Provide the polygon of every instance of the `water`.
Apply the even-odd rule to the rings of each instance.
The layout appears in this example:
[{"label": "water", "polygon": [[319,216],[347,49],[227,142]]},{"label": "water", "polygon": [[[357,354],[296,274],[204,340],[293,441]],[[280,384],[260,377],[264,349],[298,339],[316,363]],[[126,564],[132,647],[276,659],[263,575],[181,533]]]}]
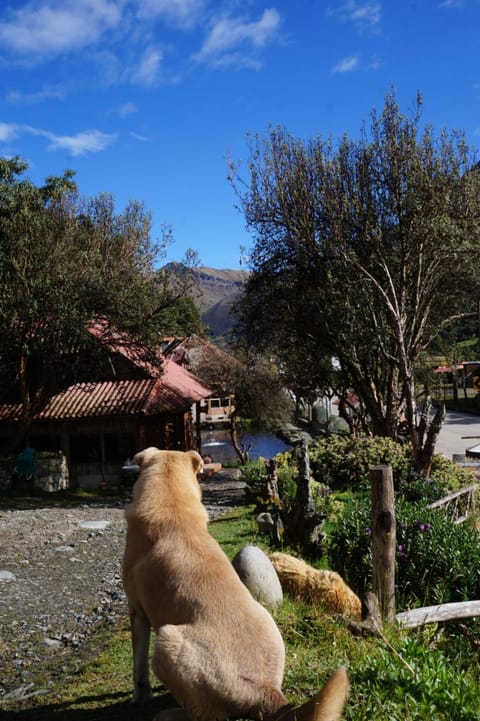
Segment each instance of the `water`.
[{"label": "water", "polygon": [[[203,455],[207,454],[211,456],[214,462],[223,463],[227,461],[237,461],[239,460],[231,442],[229,431],[224,429],[202,431],[201,436],[202,447],[201,451]],[[267,458],[271,458],[277,454],[288,450],[291,446],[275,435],[264,433],[257,433],[253,434],[240,434],[239,438],[241,442],[252,444],[249,454],[250,460],[255,460],[260,457]]]}]

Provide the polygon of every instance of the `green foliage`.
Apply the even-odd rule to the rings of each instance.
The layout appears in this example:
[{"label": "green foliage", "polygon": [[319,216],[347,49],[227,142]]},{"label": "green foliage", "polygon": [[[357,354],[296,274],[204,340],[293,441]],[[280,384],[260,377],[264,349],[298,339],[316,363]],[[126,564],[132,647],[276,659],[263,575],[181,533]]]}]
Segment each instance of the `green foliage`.
[{"label": "green foliage", "polygon": [[[288,511],[291,507],[294,498],[296,493],[296,484],[295,479],[297,475],[297,470],[296,466],[293,462],[291,452],[276,454],[275,459],[277,466],[277,475],[279,495],[284,511]],[[242,474],[243,478],[247,484],[247,492],[249,496],[254,499],[261,497],[265,487],[266,469],[264,458],[259,458],[258,460],[249,462],[242,467]]]},{"label": "green foliage", "polygon": [[343,513],[330,530],[327,550],[330,567],[339,572],[347,583],[361,597],[371,586],[372,563],[371,542],[371,503],[368,495],[360,495],[349,500],[345,505]]},{"label": "green foliage", "polygon": [[407,477],[411,466],[411,455],[407,447],[385,437],[360,437],[360,438],[332,436],[326,439],[319,439],[309,446],[309,455],[312,474],[315,480],[328,485],[333,489],[339,489],[350,488],[356,490],[369,488],[368,475],[370,467],[377,465],[388,465],[392,466],[396,483]]},{"label": "green foliage", "polygon": [[475,480],[471,470],[464,468],[458,466],[449,459],[441,455],[434,455],[432,462],[432,466],[430,476],[433,481],[439,486],[440,491],[440,495],[444,495],[448,492],[458,490],[463,486],[471,484]]},{"label": "green foliage", "polygon": [[[425,502],[411,502],[400,496],[396,504],[397,540],[396,596],[398,608],[468,600],[480,597],[480,548],[478,542],[478,532],[464,524],[455,525],[441,509],[430,510]],[[328,551],[330,565],[342,575],[357,593],[361,594],[371,586],[372,559],[371,554],[371,501],[368,493],[353,499],[346,505],[344,512],[330,532]]]},{"label": "green foliage", "polygon": [[397,603],[401,609],[413,605],[429,605],[480,598],[480,546],[478,542],[478,532],[470,528],[468,524],[454,524],[443,510],[429,510],[425,503],[409,503],[400,498],[397,504]]},{"label": "green foliage", "polygon": [[442,652],[427,647],[419,638],[406,636],[395,641],[396,655],[386,648],[379,647],[374,654],[363,657],[361,664],[355,664],[351,671],[351,681],[354,688],[360,686],[362,690],[361,712],[355,708],[350,709],[345,718],[357,721],[380,718],[392,721],[423,721],[427,719],[432,721],[474,721],[480,719],[478,699],[478,680],[473,672],[460,672],[459,666],[451,663]]},{"label": "green foliage", "polygon": [[249,462],[242,466],[242,476],[247,485],[248,494],[254,497],[261,494],[263,488],[266,471],[265,465],[263,459],[257,459],[259,460]]},{"label": "green foliage", "polygon": [[201,320],[199,312],[193,300],[189,297],[179,298],[175,304],[165,309],[158,317],[158,323],[160,327],[166,335],[180,336],[185,335],[203,335],[205,332],[205,327]]}]

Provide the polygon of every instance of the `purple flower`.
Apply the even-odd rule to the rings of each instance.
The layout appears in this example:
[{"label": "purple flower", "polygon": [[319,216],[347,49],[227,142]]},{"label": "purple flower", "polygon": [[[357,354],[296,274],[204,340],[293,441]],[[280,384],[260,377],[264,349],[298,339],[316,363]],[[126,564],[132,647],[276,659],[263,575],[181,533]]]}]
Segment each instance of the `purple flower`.
[{"label": "purple flower", "polygon": [[427,522],[428,523],[424,523],[418,520],[415,522],[415,526],[422,532],[429,531],[431,528],[431,524]]}]

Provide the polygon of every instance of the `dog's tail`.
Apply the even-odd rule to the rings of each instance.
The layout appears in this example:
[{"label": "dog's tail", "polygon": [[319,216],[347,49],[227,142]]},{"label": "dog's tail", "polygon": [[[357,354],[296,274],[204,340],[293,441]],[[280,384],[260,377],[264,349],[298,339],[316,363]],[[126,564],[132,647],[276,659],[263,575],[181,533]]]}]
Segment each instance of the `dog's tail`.
[{"label": "dog's tail", "polygon": [[339,721],[346,702],[348,697],[350,687],[346,670],[344,667],[340,667],[328,680],[320,692],[307,702],[298,707],[291,707],[280,709],[271,717],[273,721]]}]

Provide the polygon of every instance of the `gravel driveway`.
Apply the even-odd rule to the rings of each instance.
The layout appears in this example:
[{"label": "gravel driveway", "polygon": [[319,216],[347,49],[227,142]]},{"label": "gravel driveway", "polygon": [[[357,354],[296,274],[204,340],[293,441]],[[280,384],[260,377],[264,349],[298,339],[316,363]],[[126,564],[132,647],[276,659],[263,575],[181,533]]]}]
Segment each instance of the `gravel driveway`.
[{"label": "gravel driveway", "polygon": [[[113,622],[118,616],[126,614],[126,601],[121,582],[121,562],[125,537],[124,506],[127,501],[119,500],[107,504],[87,505],[65,508],[53,507],[31,510],[0,510],[0,669],[0,703],[22,699],[41,693],[33,682],[36,667],[64,657],[66,663],[73,650],[77,650],[101,624]],[[219,516],[244,502],[244,484],[225,470],[202,482],[203,498],[211,519]]]}]

